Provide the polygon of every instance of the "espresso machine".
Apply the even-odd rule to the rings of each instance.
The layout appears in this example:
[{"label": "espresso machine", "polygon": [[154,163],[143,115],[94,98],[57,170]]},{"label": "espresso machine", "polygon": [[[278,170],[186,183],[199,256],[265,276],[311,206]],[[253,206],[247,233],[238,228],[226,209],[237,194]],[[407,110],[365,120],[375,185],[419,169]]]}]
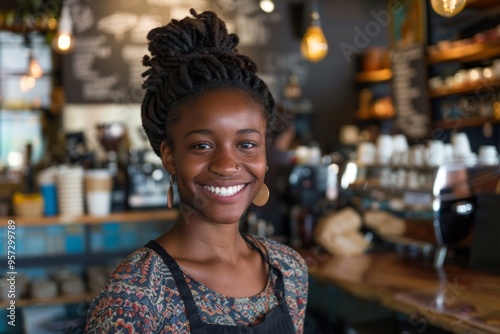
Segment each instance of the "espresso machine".
[{"label": "espresso machine", "polygon": [[[128,183],[127,204],[130,209],[134,210],[138,209],[161,208],[167,206],[167,193],[169,186],[169,175],[162,165],[160,158],[159,159],[150,147],[145,132],[141,126],[137,130],[143,142],[141,147],[131,147],[129,151],[129,163],[127,167],[127,179]],[[179,202],[179,196],[174,195],[174,206]],[[177,191],[175,183],[174,185],[174,193]]]},{"label": "espresso machine", "polygon": [[337,205],[337,195],[338,164],[331,162],[324,162],[316,164],[296,164],[291,171],[289,178],[289,193],[292,203],[290,215],[290,241],[293,246],[309,246],[312,242],[314,225],[317,220],[326,213],[335,209]]}]

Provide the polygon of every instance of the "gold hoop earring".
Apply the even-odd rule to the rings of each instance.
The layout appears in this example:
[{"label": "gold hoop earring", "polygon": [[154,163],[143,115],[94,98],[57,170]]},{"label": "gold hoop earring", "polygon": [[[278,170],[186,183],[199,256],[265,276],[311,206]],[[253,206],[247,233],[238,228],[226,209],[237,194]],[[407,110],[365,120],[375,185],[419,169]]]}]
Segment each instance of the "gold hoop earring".
[{"label": "gold hoop earring", "polygon": [[269,189],[268,188],[264,182],[263,184],[257,195],[253,200],[252,203],[257,206],[262,206],[266,204],[269,199],[270,195]]},{"label": "gold hoop earring", "polygon": [[173,207],[173,199],[174,195],[173,192],[174,182],[173,177],[171,174],[169,177],[170,184],[169,187],[167,194],[167,205],[168,209],[172,209]]}]

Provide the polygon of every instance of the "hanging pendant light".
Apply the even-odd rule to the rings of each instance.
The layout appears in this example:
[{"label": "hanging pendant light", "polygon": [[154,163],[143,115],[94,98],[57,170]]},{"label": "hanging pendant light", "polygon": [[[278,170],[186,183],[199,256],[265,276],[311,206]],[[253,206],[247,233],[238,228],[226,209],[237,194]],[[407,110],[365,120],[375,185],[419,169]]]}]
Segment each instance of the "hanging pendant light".
[{"label": "hanging pendant light", "polygon": [[323,59],[327,55],[328,51],[328,44],[324,34],[321,28],[320,18],[318,8],[316,1],[313,1],[312,6],[311,18],[311,22],[304,35],[301,42],[301,52],[304,57],[309,61],[313,62],[317,62]]},{"label": "hanging pendant light", "polygon": [[260,8],[264,11],[264,12],[269,13],[273,12],[275,8],[275,5],[273,1],[271,0],[261,0],[259,3]]},{"label": "hanging pendant light", "polygon": [[431,0],[431,5],[434,11],[438,14],[445,17],[451,17],[456,15],[461,12],[464,8],[466,4],[466,0]]},{"label": "hanging pendant light", "polygon": [[35,57],[34,56],[32,50],[30,50],[29,55],[28,74],[32,76],[32,77],[36,79],[40,78],[43,74],[43,71],[39,63]]},{"label": "hanging pendant light", "polygon": [[36,79],[40,78],[44,74],[41,67],[37,60],[34,56],[32,46],[32,42],[31,38],[28,34],[24,34],[24,44],[28,51],[28,65],[26,73],[22,76],[19,82],[19,87],[22,92],[26,92],[34,88],[36,83]]},{"label": "hanging pendant light", "polygon": [[57,32],[53,39],[52,44],[53,49],[58,53],[64,54],[71,52],[74,46],[74,38],[72,34],[72,22],[68,6],[63,3],[62,6],[61,15],[58,23],[58,27]]}]

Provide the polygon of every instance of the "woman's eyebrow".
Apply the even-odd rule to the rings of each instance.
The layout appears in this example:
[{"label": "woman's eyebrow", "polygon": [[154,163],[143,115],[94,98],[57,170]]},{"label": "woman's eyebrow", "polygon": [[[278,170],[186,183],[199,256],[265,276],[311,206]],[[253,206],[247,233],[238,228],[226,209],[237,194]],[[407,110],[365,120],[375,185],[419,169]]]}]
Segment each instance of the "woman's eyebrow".
[{"label": "woman's eyebrow", "polygon": [[214,132],[213,130],[205,129],[196,129],[198,130],[193,130],[184,135],[184,139],[185,138],[191,135],[196,134],[203,134],[207,135],[214,134]]},{"label": "woman's eyebrow", "polygon": [[248,134],[255,133],[261,136],[263,135],[257,130],[252,128],[248,128],[246,129],[241,129],[237,131],[237,134]]},{"label": "woman's eyebrow", "polygon": [[[184,135],[184,138],[194,134],[198,134],[211,135],[215,133],[213,130],[207,129],[195,129],[197,130],[193,130]],[[249,134],[253,133],[257,134],[262,137],[262,134],[257,130],[252,128],[249,128],[245,129],[241,129],[236,132],[238,135],[245,134]]]}]

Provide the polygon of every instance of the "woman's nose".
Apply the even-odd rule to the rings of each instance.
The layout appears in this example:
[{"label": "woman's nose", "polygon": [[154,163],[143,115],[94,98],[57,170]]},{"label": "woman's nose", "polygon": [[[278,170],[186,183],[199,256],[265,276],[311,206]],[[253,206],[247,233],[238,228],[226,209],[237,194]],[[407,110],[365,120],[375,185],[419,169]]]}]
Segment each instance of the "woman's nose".
[{"label": "woman's nose", "polygon": [[224,176],[228,176],[233,174],[241,170],[241,167],[237,160],[235,152],[229,149],[223,148],[225,149],[219,148],[212,154],[212,158],[209,167],[209,171]]}]

